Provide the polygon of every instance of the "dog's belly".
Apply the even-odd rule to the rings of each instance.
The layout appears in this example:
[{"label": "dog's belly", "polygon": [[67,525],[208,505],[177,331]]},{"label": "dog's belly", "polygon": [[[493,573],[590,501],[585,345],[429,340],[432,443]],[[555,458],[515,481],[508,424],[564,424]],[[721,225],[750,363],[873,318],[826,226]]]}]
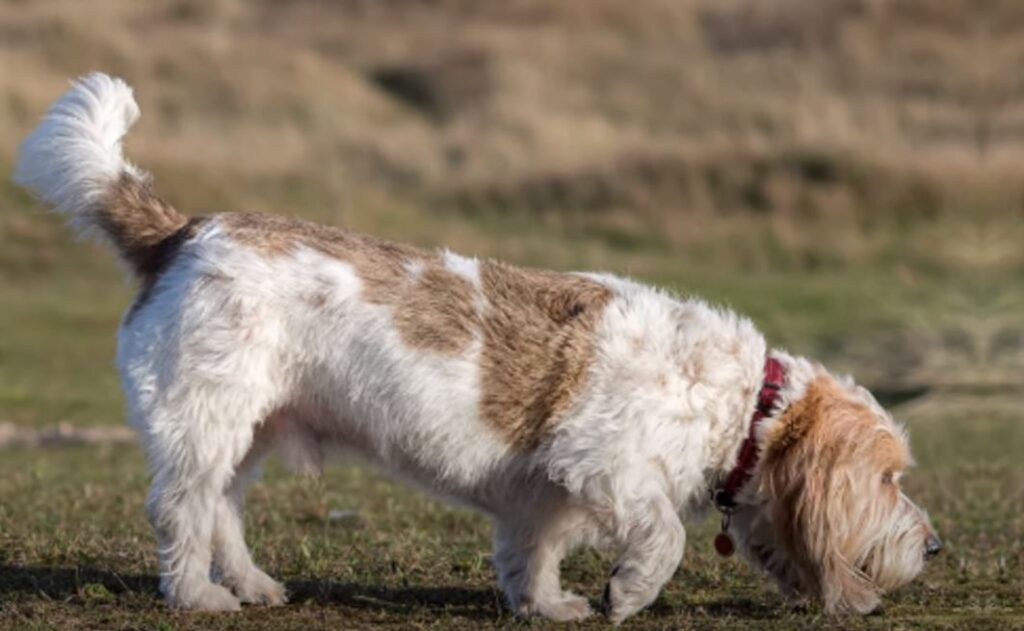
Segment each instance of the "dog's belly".
[{"label": "dog's belly", "polygon": [[380,439],[366,430],[363,424],[336,415],[328,410],[288,408],[273,413],[257,430],[253,450],[255,454],[277,451],[289,466],[301,472],[318,474],[329,460],[355,461],[370,465],[387,475],[456,504],[461,504],[495,515],[501,514],[508,508],[503,501],[507,490],[524,482],[510,467],[494,467],[468,475],[447,463],[427,460],[422,453],[408,450],[405,445],[392,445],[381,449]]}]

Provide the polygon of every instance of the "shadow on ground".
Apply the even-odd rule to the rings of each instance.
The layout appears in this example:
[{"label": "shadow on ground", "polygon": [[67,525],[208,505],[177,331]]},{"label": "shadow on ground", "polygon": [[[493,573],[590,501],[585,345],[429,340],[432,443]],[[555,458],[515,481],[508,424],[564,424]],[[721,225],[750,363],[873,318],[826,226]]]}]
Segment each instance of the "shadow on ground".
[{"label": "shadow on ground", "polygon": [[114,594],[128,592],[149,592],[156,596],[158,591],[158,576],[122,574],[91,567],[41,567],[0,564],[0,598],[16,593],[31,594],[44,594],[52,599],[61,600],[77,597],[90,585],[101,585],[110,593]]},{"label": "shadow on ground", "polygon": [[493,620],[502,614],[502,602],[500,593],[492,588],[431,587],[382,587],[314,580],[286,581],[290,601],[297,603],[311,601],[321,605],[334,606],[364,610],[377,610],[394,614],[409,614],[426,610],[435,610],[440,613],[473,619]]},{"label": "shadow on ground", "polygon": [[[408,614],[433,610],[437,612],[471,619],[492,620],[502,614],[501,594],[495,589],[447,587],[402,587],[392,588],[312,580],[286,581],[290,601],[295,604],[306,603],[390,614]],[[157,575],[120,574],[96,567],[47,567],[0,564],[0,602],[16,595],[41,595],[51,600],[70,602],[102,599],[128,593],[159,598]]]}]

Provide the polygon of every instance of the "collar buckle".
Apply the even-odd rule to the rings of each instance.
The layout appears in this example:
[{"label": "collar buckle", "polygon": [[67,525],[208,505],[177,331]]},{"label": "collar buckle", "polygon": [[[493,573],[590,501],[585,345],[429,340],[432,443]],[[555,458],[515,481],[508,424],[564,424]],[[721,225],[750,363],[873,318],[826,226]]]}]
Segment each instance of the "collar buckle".
[{"label": "collar buckle", "polygon": [[736,509],[736,504],[734,499],[731,495],[727,493],[725,488],[712,489],[711,498],[713,503],[718,511],[722,513],[727,518],[734,513]]}]

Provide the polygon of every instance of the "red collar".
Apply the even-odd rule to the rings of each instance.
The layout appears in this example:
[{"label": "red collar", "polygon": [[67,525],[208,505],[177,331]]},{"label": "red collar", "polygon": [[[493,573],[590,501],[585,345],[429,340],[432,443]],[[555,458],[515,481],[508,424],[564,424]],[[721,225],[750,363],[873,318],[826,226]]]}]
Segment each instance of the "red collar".
[{"label": "red collar", "polygon": [[786,374],[783,365],[775,358],[767,357],[764,366],[764,380],[758,395],[756,408],[751,421],[748,435],[742,443],[736,464],[724,481],[725,482],[714,491],[713,500],[717,509],[726,514],[732,513],[736,506],[736,496],[740,490],[752,477],[758,458],[758,450],[756,440],[756,428],[763,419],[771,414],[779,396],[779,391],[785,381]]}]

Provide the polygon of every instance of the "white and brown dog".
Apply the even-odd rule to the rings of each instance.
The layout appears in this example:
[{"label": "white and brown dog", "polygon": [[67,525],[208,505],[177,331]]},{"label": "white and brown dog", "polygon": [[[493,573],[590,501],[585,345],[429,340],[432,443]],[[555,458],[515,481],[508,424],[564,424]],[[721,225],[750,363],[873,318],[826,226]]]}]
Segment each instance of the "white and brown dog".
[{"label": "white and brown dog", "polygon": [[558,565],[570,550],[582,544],[608,546],[618,554],[605,594],[608,617],[617,623],[652,602],[679,564],[685,547],[684,517],[708,505],[712,490],[729,516],[727,534],[753,564],[771,575],[785,592],[819,599],[828,612],[873,610],[882,594],[912,580],[940,545],[926,515],[900,491],[899,480],[910,459],[905,433],[864,389],[832,376],[818,364],[767,348],[762,335],[742,316],[608,274],[572,274],[527,270],[441,251],[426,251],[312,223],[252,213],[187,218],[153,194],[148,175],[123,159],[120,141],[139,113],[128,85],[99,73],[79,81],[57,102],[21,148],[15,178],[83,229],[106,237],[141,281],[141,291],[120,325],[118,359],[130,420],[141,435],[154,474],[147,510],[158,540],[162,592],[174,607],[203,610],[237,610],[242,603],[284,604],[285,589],[253,564],[245,543],[241,513],[244,488],[264,455],[278,448],[314,470],[332,448],[347,448],[439,495],[476,507],[496,520],[494,560],[500,585],[517,613],[573,621],[591,613],[586,599],[561,589]]}]

